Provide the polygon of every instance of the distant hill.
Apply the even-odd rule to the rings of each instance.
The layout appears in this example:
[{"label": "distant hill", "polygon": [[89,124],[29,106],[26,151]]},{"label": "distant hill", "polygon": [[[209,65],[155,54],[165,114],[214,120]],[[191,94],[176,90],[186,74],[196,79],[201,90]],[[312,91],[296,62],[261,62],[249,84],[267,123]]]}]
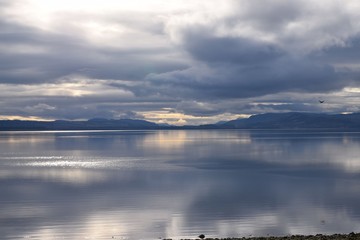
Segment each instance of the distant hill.
[{"label": "distant hill", "polygon": [[360,113],[346,114],[334,114],[312,113],[289,112],[287,113],[269,113],[254,115],[248,118],[238,119],[230,121],[197,126],[173,126],[165,124],[158,124],[144,120],[128,119],[121,119],[117,120],[96,118],[85,121],[68,121],[64,120],[48,121],[32,121],[10,120],[0,120],[0,131],[21,130],[109,130],[117,130],[156,129],[310,129],[356,129],[360,130]]},{"label": "distant hill", "polygon": [[127,119],[114,120],[110,119],[91,119],[87,121],[68,121],[64,120],[48,121],[32,121],[10,120],[0,120],[0,130],[4,131],[5,130],[110,130],[133,129],[156,129],[160,127],[157,124],[143,120]]},{"label": "distant hill", "polygon": [[253,129],[295,129],[312,128],[349,129],[360,129],[360,113],[346,114],[334,114],[312,113],[289,112],[287,113],[270,113],[255,115],[245,119],[240,119],[229,121],[220,125],[223,128],[230,128]]}]

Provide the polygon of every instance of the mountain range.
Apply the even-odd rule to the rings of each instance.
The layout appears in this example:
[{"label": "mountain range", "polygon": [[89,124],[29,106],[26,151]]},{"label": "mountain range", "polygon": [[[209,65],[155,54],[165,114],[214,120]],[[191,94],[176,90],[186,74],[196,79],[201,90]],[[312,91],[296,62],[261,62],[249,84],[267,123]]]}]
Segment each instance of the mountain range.
[{"label": "mountain range", "polygon": [[344,114],[307,113],[295,112],[289,112],[287,113],[269,113],[254,115],[250,117],[212,124],[195,126],[182,126],[160,125],[149,121],[133,119],[118,119],[120,120],[98,118],[85,121],[68,121],[64,120],[46,121],[33,121],[11,120],[0,120],[0,131],[13,130],[118,130],[127,129],[131,130],[140,129],[360,129],[360,113]]},{"label": "mountain range", "polygon": [[161,125],[143,120],[131,119],[121,119],[117,120],[109,119],[102,119],[98,118],[96,119],[92,119],[85,121],[68,121],[64,120],[46,121],[33,121],[11,120],[0,120],[0,130],[63,130],[105,130],[138,129],[157,129],[161,127]]}]

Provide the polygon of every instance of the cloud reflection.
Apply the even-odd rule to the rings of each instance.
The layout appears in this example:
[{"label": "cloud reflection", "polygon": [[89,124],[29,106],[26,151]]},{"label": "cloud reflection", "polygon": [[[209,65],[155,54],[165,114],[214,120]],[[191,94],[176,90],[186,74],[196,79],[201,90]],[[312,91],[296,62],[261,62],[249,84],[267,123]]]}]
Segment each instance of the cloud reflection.
[{"label": "cloud reflection", "polygon": [[[8,142],[5,134],[1,135],[0,156],[0,231],[5,239],[13,237],[37,237],[41,239],[63,238],[68,239],[92,238],[97,239],[112,237],[130,239],[156,239],[160,237],[185,238],[194,238],[200,233],[215,237],[262,235],[309,234],[360,231],[360,194],[358,190],[360,177],[355,158],[359,153],[360,135],[356,133],[338,133],[239,131],[122,131],[116,132],[60,132],[34,135],[29,133],[9,136]],[[25,139],[27,134],[35,141],[17,141],[16,138]],[[37,141],[36,138],[44,139],[44,135],[48,141]]]}]

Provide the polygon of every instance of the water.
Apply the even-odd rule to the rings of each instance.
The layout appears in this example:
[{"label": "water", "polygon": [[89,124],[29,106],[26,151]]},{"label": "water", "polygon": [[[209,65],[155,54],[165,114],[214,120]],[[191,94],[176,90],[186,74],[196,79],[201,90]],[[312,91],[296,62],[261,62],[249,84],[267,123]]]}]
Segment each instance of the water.
[{"label": "water", "polygon": [[0,239],[125,239],[194,238],[202,233],[209,237],[232,237],[301,234],[322,234],[360,232],[360,133],[296,131],[193,130],[189,131],[111,131],[45,132],[0,132]]}]

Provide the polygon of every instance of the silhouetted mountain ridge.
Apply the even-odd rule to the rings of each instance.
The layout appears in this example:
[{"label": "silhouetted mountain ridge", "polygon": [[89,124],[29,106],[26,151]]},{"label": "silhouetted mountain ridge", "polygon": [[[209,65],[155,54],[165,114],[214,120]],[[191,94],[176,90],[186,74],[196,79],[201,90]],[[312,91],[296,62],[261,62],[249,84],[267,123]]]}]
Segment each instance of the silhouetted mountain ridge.
[{"label": "silhouetted mountain ridge", "polygon": [[96,118],[85,121],[69,121],[65,120],[45,121],[33,121],[11,120],[0,120],[0,131],[13,130],[118,130],[127,129],[131,130],[142,129],[307,129],[311,128],[316,129],[360,129],[360,113],[344,114],[305,113],[297,112],[289,112],[285,113],[267,113],[250,116],[252,117],[223,122],[223,121],[213,124],[194,126],[173,126],[165,124],[158,124],[144,120],[134,119],[110,119]]},{"label": "silhouetted mountain ridge", "polygon": [[159,128],[159,125],[148,121],[135,119],[121,119],[117,120],[111,119],[105,119],[98,118],[85,121],[69,121],[65,120],[45,121],[33,121],[11,120],[0,120],[0,130],[110,130],[133,129],[155,129]]},{"label": "silhouetted mountain ridge", "polygon": [[286,113],[269,113],[254,115],[248,118],[244,119],[238,119],[226,122],[220,126],[227,128],[235,128],[258,129],[290,129],[313,128],[339,128],[343,129],[356,128],[360,128],[360,113],[346,114],[335,114],[313,113],[290,112]]}]

